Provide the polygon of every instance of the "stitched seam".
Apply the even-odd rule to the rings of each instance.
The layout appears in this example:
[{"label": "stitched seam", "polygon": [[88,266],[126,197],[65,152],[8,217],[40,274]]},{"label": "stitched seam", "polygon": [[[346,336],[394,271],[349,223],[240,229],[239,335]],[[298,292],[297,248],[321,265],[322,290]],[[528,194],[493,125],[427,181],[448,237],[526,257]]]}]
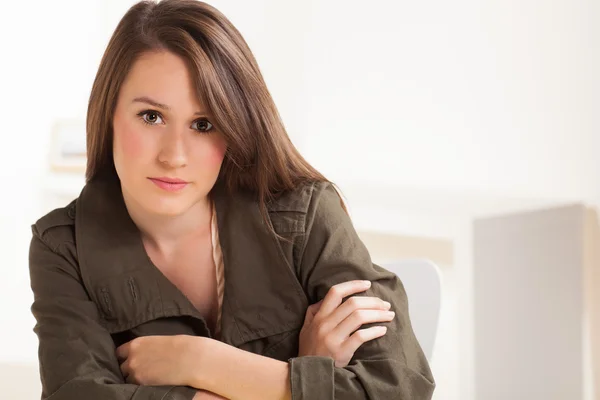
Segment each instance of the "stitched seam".
[{"label": "stitched seam", "polygon": [[[236,328],[239,336],[242,343],[247,341],[245,335],[243,335],[241,330],[235,317],[233,312],[232,311],[231,318],[233,321],[234,325]],[[231,306],[230,300],[229,298],[224,296],[224,300],[228,303],[230,310],[233,310]]]},{"label": "stitched seam", "polygon": [[32,225],[33,226],[34,226],[40,239],[43,239],[50,230],[57,227],[68,226],[75,225],[71,222],[62,222],[60,223],[56,223],[46,226],[42,226],[41,229],[38,229],[37,223]]},{"label": "stitched seam", "polygon": [[161,398],[161,400],[167,400],[171,398],[173,397],[170,394],[174,389],[177,386],[172,386]]},{"label": "stitched seam", "polygon": [[127,322],[115,323],[112,322],[106,318],[104,320],[104,327],[113,332],[117,332],[125,330],[143,323],[157,318],[179,316],[189,316],[194,318],[198,318],[198,316],[192,312],[183,311],[178,307],[171,307],[165,309],[158,312],[150,312],[143,315],[134,319],[127,319]]},{"label": "stitched seam", "polygon": [[295,360],[296,359],[292,358],[288,360],[290,365],[289,371],[289,375],[288,379],[290,380],[290,388],[292,400],[296,399],[295,392],[295,387],[294,383],[293,374]]},{"label": "stitched seam", "polygon": [[110,299],[110,297],[107,289],[103,287],[102,289],[101,287],[102,299],[103,303],[104,307],[103,307],[105,315],[109,316],[110,315],[112,314],[112,309]]},{"label": "stitched seam", "polygon": [[[306,245],[308,237],[309,232],[307,230],[307,216],[308,212],[307,212],[304,217],[304,234],[301,240],[301,250],[299,254],[298,266],[302,265],[303,257],[306,249]],[[311,187],[311,191],[309,203],[309,209],[310,207],[310,203],[312,203],[314,195],[314,188],[315,184],[314,181]],[[315,210],[317,206],[318,205],[315,205]]]},{"label": "stitched seam", "polygon": [[[159,283],[156,279],[157,293],[159,300],[159,302],[161,306],[161,312],[163,312],[163,314],[166,310],[162,299],[161,290],[161,288]],[[148,258],[149,260],[149,257]]]},{"label": "stitched seam", "polygon": [[271,353],[277,349],[292,335],[297,331],[298,331],[302,328],[297,328],[286,332],[282,332],[281,334],[284,334],[283,338],[282,338],[274,344],[266,348],[263,353],[264,356],[268,356]]},{"label": "stitched seam", "polygon": [[133,300],[134,303],[136,303],[138,299],[137,293],[133,277],[130,277],[128,280],[129,285],[131,293]]},{"label": "stitched seam", "polygon": [[426,382],[434,387],[436,386],[436,382],[432,381],[427,377],[423,374],[409,367],[406,364],[403,366],[405,370],[409,372],[426,381]]},{"label": "stitched seam", "polygon": [[49,229],[46,229],[43,234],[39,235],[38,236],[41,241],[53,252],[58,255],[59,255],[64,258],[64,257],[59,251],[61,246],[68,244],[75,245],[74,241],[66,240],[62,242],[55,245],[46,239],[46,234],[48,230]]},{"label": "stitched seam", "polygon": [[277,252],[286,265],[286,272],[292,275],[293,282],[292,284],[296,293],[300,298],[304,298],[305,296],[304,290],[302,286],[296,273],[296,269],[294,265],[289,265],[287,258],[284,253],[280,243],[279,243],[275,237],[275,243],[274,243]]},{"label": "stitched seam", "polygon": [[293,222],[281,222],[278,218],[278,213],[270,212],[269,214],[273,227],[279,234],[284,233],[303,233],[304,223],[306,217],[306,213],[301,214],[299,218]]},{"label": "stitched seam", "polygon": [[[249,333],[254,334],[258,334],[259,336],[255,338],[250,339],[247,341],[252,341],[264,337],[276,334],[283,333],[287,332],[286,329],[292,330],[301,329],[301,325],[299,325],[295,322],[291,322],[289,323],[272,328],[249,330]],[[283,331],[278,331],[279,329],[283,329]]]}]

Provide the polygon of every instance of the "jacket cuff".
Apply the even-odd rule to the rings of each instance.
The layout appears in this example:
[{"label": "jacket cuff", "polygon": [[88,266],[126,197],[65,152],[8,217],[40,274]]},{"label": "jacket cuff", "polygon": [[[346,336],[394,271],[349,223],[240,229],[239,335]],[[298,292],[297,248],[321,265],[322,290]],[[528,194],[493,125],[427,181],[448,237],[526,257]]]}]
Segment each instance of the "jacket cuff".
[{"label": "jacket cuff", "polygon": [[194,397],[198,390],[189,386],[174,386],[165,396],[163,400],[193,400]]},{"label": "jacket cuff", "polygon": [[334,377],[334,361],[331,357],[313,356],[303,356],[289,359],[290,365],[290,379],[292,400],[333,400],[335,388]]},{"label": "jacket cuff", "polygon": [[187,386],[140,386],[133,399],[148,400],[192,400],[196,393],[197,389]]}]

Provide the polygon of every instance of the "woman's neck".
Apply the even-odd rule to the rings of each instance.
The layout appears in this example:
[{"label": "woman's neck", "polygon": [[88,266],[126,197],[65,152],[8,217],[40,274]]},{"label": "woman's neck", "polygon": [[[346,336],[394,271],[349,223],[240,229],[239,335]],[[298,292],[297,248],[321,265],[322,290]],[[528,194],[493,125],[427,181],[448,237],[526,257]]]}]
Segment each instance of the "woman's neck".
[{"label": "woman's neck", "polygon": [[174,250],[191,240],[194,241],[199,238],[210,236],[211,221],[212,215],[212,202],[208,196],[200,200],[189,208],[185,213],[178,215],[162,215],[150,213],[145,210],[133,199],[124,192],[123,193],[124,201],[129,214],[133,221],[140,231],[145,245],[149,245],[156,251],[167,256]]}]

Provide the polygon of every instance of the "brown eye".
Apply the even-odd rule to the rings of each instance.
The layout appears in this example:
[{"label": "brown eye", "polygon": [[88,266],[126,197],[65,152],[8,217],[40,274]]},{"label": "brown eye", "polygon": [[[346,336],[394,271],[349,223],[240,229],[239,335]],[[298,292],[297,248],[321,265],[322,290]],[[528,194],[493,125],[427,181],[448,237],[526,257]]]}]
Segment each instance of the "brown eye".
[{"label": "brown eye", "polygon": [[213,127],[213,125],[207,120],[198,120],[193,123],[197,126],[193,129],[195,129],[202,133],[208,133]]},{"label": "brown eye", "polygon": [[150,112],[146,114],[147,118],[147,122],[154,123],[156,123],[156,121],[158,118],[158,117],[157,113],[153,112]]},{"label": "brown eye", "polygon": [[145,110],[147,111],[143,111],[138,114],[144,123],[148,124],[149,125],[154,125],[161,122],[158,121],[161,120],[160,114],[158,112],[150,110]]},{"label": "brown eye", "polygon": [[156,120],[158,116],[157,117],[156,113],[149,113],[148,115],[147,113],[148,119],[149,122],[153,122],[153,124]]}]

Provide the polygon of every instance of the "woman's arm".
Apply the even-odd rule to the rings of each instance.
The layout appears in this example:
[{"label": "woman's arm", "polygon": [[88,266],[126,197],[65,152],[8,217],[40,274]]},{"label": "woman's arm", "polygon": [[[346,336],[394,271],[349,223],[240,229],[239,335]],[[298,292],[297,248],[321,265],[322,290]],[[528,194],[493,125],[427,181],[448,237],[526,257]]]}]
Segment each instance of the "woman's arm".
[{"label": "woman's arm", "polygon": [[40,373],[42,381],[41,399],[64,400],[149,400],[161,398],[177,400],[190,400],[195,396],[196,390],[189,387],[177,386],[142,386],[125,383],[116,358],[114,343],[108,331],[101,325],[96,304],[89,298],[80,279],[77,268],[77,262],[73,257],[76,252],[69,226],[67,224],[46,230],[43,235],[34,227],[34,235],[31,241],[29,259],[30,279],[34,300],[31,310],[36,320],[35,331],[39,340],[39,353]]},{"label": "woman's arm", "polygon": [[[195,373],[195,379],[191,386],[204,389],[229,399],[258,400],[286,400],[291,399],[291,393],[288,363],[266,357],[242,350],[216,340],[204,337],[196,337],[190,336],[190,351],[197,353],[198,367]],[[202,399],[201,395],[197,396]]]},{"label": "woman's arm", "polygon": [[198,365],[194,372],[195,379],[191,386],[208,390],[230,399],[255,399],[366,400],[370,399],[431,400],[435,385],[428,363],[413,333],[408,314],[408,305],[405,291],[399,278],[392,273],[372,263],[364,244],[359,239],[347,215],[340,206],[339,198],[331,185],[316,185],[306,219],[306,239],[301,254],[299,277],[309,296],[309,302],[314,303],[323,299],[331,288],[340,283],[356,279],[372,281],[372,286],[364,294],[387,301],[396,312],[395,318],[389,322],[387,333],[376,341],[369,341],[360,346],[346,367],[335,367],[332,357],[310,356],[292,358],[286,363],[244,351],[208,338],[192,338],[191,347],[197,355]]},{"label": "woman's arm", "polygon": [[[386,308],[383,301],[375,298],[361,297],[353,300],[368,300],[362,305],[358,302],[346,302],[342,304],[344,298],[366,290],[370,285],[365,285],[363,281],[350,281],[334,286],[328,293],[323,302],[316,304],[314,309],[315,315],[307,315],[300,337],[300,355],[322,355],[330,357],[335,360],[335,365],[346,366],[358,348],[367,341],[383,336],[386,331],[378,332],[377,328],[357,330],[363,323],[389,321],[391,317],[380,315]],[[289,386],[289,364],[240,350],[220,342],[205,338],[185,337],[189,342],[189,347],[196,365],[211,365],[208,369],[195,371],[191,386],[209,389],[234,398],[248,398],[273,399],[291,399],[291,390]],[[209,399],[224,398],[211,393]],[[332,329],[327,331],[322,328],[328,324]],[[199,393],[195,400],[204,399]],[[230,387],[233,379],[235,386]],[[332,348],[330,343],[336,343]],[[253,387],[256,382],[261,383]]]},{"label": "woman's arm", "polygon": [[271,400],[290,399],[289,378],[289,371],[287,363],[238,349],[229,345],[207,337],[187,335],[149,336],[139,337],[118,347],[116,351],[117,357],[121,362],[121,371],[126,378],[126,382],[144,387],[153,387],[163,385],[176,385],[176,387],[189,387],[200,391],[192,396],[196,400],[235,399],[262,399]]},{"label": "woman's arm", "polygon": [[[290,359],[290,375],[293,399],[330,400],[336,399],[353,400],[377,399],[428,400],[432,397],[435,385],[427,360],[414,334],[409,317],[407,296],[401,281],[396,275],[372,263],[368,250],[359,238],[349,217],[340,204],[340,199],[334,187],[327,183],[318,183],[313,186],[311,198],[305,218],[305,236],[297,265],[298,277],[308,296],[310,304],[323,299],[331,288],[339,283],[355,280],[367,280],[373,283],[363,295],[381,299],[390,303],[395,313],[394,319],[387,323],[387,333],[376,340],[366,342],[358,348],[349,364],[343,368],[335,367],[333,358],[327,357],[299,357]],[[361,327],[367,329],[377,324],[368,324]]]}]

